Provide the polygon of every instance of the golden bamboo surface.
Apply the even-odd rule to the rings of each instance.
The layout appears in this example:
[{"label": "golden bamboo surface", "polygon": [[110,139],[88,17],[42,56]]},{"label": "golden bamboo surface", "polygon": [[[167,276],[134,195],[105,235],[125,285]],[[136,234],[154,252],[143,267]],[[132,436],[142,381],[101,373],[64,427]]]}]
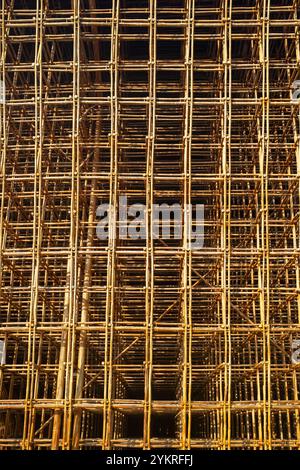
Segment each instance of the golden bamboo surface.
[{"label": "golden bamboo surface", "polygon": [[[300,100],[293,99],[295,81],[300,80],[300,0],[1,0],[1,45],[0,80],[5,83],[5,99],[0,105],[1,137],[0,264],[0,339],[6,354],[0,366],[0,449],[120,449],[124,448],[233,449],[300,449],[300,364],[291,360],[291,343],[300,338],[299,200],[300,192]],[[186,226],[181,240],[161,240],[152,236],[153,204],[172,203],[205,205],[204,246],[199,250],[189,250]],[[127,195],[128,204],[143,203],[147,208],[147,238],[142,240],[117,238],[118,220],[114,216],[107,241],[96,238],[97,206],[107,202],[117,208],[120,195]]]}]

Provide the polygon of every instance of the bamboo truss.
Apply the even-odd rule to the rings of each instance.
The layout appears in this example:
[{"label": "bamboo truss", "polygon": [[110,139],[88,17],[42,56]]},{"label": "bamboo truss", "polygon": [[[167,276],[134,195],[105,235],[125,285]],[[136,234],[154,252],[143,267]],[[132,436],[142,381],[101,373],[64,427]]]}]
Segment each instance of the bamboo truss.
[{"label": "bamboo truss", "polygon": [[[1,103],[0,338],[6,357],[0,363],[0,449],[120,449],[125,448],[232,449],[300,449],[300,365],[291,361],[291,342],[300,338],[299,213],[300,149],[299,102],[292,99],[294,81],[300,80],[300,2],[294,0],[1,0],[1,79],[6,85],[5,101]],[[204,245],[200,250],[189,250],[187,225],[180,240],[156,240],[151,231],[154,203],[205,204]],[[120,194],[127,196],[129,204],[140,203],[147,205],[146,240],[114,238],[119,222],[114,216],[107,241],[96,237],[97,205],[108,202],[117,208]]]}]

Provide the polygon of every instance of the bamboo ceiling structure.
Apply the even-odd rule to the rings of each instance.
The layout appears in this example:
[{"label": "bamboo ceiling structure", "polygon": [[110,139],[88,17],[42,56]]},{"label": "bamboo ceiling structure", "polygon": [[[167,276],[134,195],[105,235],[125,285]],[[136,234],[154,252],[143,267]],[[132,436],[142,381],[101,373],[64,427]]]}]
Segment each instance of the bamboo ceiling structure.
[{"label": "bamboo ceiling structure", "polygon": [[[125,448],[230,449],[300,449],[300,364],[291,360],[291,343],[300,338],[299,213],[300,151],[299,100],[292,100],[295,81],[300,79],[300,1],[291,0],[1,0],[1,78],[7,90],[1,106],[0,306],[0,341],[4,351],[0,365],[0,449],[121,449]],[[152,203],[205,204],[204,245],[199,251],[188,249],[186,229],[182,240],[158,240],[151,235]],[[126,194],[129,203],[144,203],[148,209],[146,240],[97,239],[97,205],[108,202],[117,207],[119,196]],[[114,218],[112,231],[118,228]]]}]

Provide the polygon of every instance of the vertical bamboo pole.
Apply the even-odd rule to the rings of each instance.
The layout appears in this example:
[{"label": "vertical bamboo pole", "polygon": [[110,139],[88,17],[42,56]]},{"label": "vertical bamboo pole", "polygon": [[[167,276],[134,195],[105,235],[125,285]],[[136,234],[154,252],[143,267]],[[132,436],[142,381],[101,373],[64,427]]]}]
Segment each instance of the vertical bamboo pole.
[{"label": "vertical bamboo pole", "polygon": [[27,368],[26,397],[24,415],[23,437],[22,446],[23,449],[29,449],[31,445],[28,434],[30,429],[33,410],[32,407],[32,391],[35,369],[35,340],[36,314],[38,299],[39,265],[40,256],[41,226],[40,210],[41,204],[41,162],[42,140],[42,132],[41,127],[42,123],[41,114],[41,55],[42,51],[41,46],[41,8],[40,1],[38,0],[36,5],[35,28],[35,48],[34,71],[34,154],[35,161],[34,172],[34,182],[32,232],[33,232],[32,245],[32,263],[30,293],[30,306],[28,331]]},{"label": "vertical bamboo pole", "polygon": [[227,442],[224,443],[227,449],[231,449],[231,364],[232,360],[231,355],[232,354],[231,347],[231,276],[232,272],[231,263],[231,202],[232,198],[231,193],[231,134],[232,112],[232,83],[231,60],[231,49],[232,41],[231,32],[232,10],[232,0],[229,0],[225,10],[227,32],[226,33],[228,43],[226,49],[226,57],[225,70],[227,86],[228,88],[225,94],[227,102],[225,109],[227,110],[224,118],[227,122],[225,137],[226,140],[225,145],[226,150],[225,179],[224,186],[225,184],[227,194],[226,213],[227,236],[225,242],[225,249],[227,261],[227,279],[226,283],[227,295],[227,314],[225,330],[227,349],[227,357],[225,357],[225,373],[227,377],[227,390],[225,390],[226,410]]},{"label": "vertical bamboo pole", "polygon": [[[97,190],[98,182],[94,177],[91,183],[90,201],[88,215],[88,223],[86,247],[87,253],[85,262],[83,283],[82,306],[80,324],[84,327],[89,317],[90,290],[92,266],[93,258],[90,252],[93,243],[95,232],[94,223],[96,214],[97,196]],[[79,348],[77,364],[77,376],[75,394],[75,399],[81,398],[84,384],[84,369],[87,351],[87,333],[85,329],[80,333],[79,344]],[[101,129],[100,119],[98,116],[95,126],[95,146],[93,158],[92,173],[96,173],[98,169],[100,149],[98,145]],[[72,449],[78,449],[80,437],[81,419],[82,410],[74,411],[73,436]],[[100,59],[99,46],[97,42],[93,42],[94,57],[98,63]],[[95,10],[95,0],[89,0],[89,7]],[[97,29],[92,24],[92,32],[96,35]],[[97,84],[100,79],[100,75],[97,71],[96,76]]]},{"label": "vertical bamboo pole", "polygon": [[[63,403],[64,415],[63,428],[64,438],[62,443],[62,447],[69,446],[70,438],[69,439],[70,427],[66,428],[66,421],[70,412],[70,395],[71,387],[69,374],[72,368],[71,356],[73,351],[72,344],[74,340],[74,332],[75,310],[77,292],[76,283],[77,248],[78,222],[78,180],[79,176],[78,172],[79,152],[78,142],[79,122],[79,0],[73,0],[72,6],[73,14],[73,57],[72,68],[73,78],[72,111],[72,161],[71,184],[70,230],[69,251],[67,264],[66,283],[63,314],[63,327],[59,357],[59,363],[56,390],[56,400]],[[59,448],[61,428],[61,409],[55,409],[54,414],[52,436],[52,449],[55,450]]]},{"label": "vertical bamboo pole", "polygon": [[154,162],[155,138],[156,112],[156,0],[150,1],[149,30],[149,85],[148,110],[147,158],[146,173],[146,208],[147,212],[146,217],[146,265],[145,288],[145,347],[144,398],[144,416],[143,445],[144,449],[150,449],[151,445],[151,430],[152,388],[153,350],[153,318],[154,274],[154,255],[153,232],[153,200]]},{"label": "vertical bamboo pole", "polygon": [[25,408],[24,433],[23,437],[24,441],[24,448],[31,449],[33,444],[32,440],[35,417],[35,412],[33,404],[34,394],[34,385],[36,370],[36,339],[37,313],[39,298],[39,287],[40,255],[43,233],[42,180],[43,130],[43,91],[42,72],[43,36],[43,5],[42,0],[37,2],[36,15],[36,39],[35,62],[35,164],[34,187],[34,202],[32,264],[31,295],[30,304],[28,352],[28,366],[30,369],[27,379],[31,378],[27,389],[28,417]]},{"label": "vertical bamboo pole", "polygon": [[[6,159],[7,137],[7,122],[6,103],[5,105],[6,98],[3,93],[3,103],[0,103],[0,155],[1,161],[0,165],[1,187],[0,216],[0,296],[2,293],[2,265],[3,253],[5,242],[4,218],[6,185]],[[6,28],[5,19],[5,3],[3,0],[1,8],[1,32],[0,55],[0,63],[1,73],[0,78],[5,88],[5,69],[6,49],[5,32]],[[0,400],[2,396],[3,384],[3,371],[0,367]],[[7,349],[7,335],[5,338],[4,345],[5,349]]]},{"label": "vertical bamboo pole", "polygon": [[118,97],[118,71],[119,49],[119,12],[120,4],[119,0],[113,0],[112,9],[111,59],[110,64],[110,103],[111,123],[110,146],[110,183],[109,202],[111,207],[109,233],[107,261],[107,284],[106,307],[105,336],[104,386],[103,415],[103,449],[110,449],[111,445],[112,423],[113,365],[113,349],[114,329],[115,307],[116,256],[117,218],[118,200],[117,202],[118,188],[118,112],[119,108]]},{"label": "vertical bamboo pole", "polygon": [[191,231],[192,218],[191,197],[191,156],[192,134],[193,100],[193,58],[194,4],[193,0],[187,0],[186,7],[186,14],[187,20],[184,59],[185,69],[185,82],[184,113],[185,117],[183,141],[183,209],[184,213],[183,244],[182,249],[183,253],[181,278],[182,292],[181,304],[183,328],[182,347],[182,398],[181,439],[181,449],[189,448],[190,444],[191,409],[190,405],[191,395],[191,324],[191,264],[192,260]]}]

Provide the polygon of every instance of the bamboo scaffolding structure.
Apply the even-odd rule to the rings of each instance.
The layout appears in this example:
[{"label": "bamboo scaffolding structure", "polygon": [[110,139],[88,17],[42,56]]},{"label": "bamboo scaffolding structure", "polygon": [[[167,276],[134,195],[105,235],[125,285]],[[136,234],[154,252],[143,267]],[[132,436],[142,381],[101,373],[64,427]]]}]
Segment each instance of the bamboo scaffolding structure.
[{"label": "bamboo scaffolding structure", "polygon": [[[34,0],[1,0],[0,81],[5,83],[5,99],[0,102],[0,342],[4,355],[0,362],[0,449],[48,450],[141,448],[286,450],[300,449],[300,364],[292,360],[293,341],[300,339],[300,211],[300,100],[295,99],[300,73],[300,0]],[[197,250],[190,246],[193,211],[185,213],[181,239],[156,237],[152,229],[156,221],[154,204],[204,205],[204,246]],[[145,239],[122,237],[121,197],[127,196],[127,205],[144,204],[146,208]],[[98,205],[110,203],[113,208],[106,241],[97,237]]]}]

